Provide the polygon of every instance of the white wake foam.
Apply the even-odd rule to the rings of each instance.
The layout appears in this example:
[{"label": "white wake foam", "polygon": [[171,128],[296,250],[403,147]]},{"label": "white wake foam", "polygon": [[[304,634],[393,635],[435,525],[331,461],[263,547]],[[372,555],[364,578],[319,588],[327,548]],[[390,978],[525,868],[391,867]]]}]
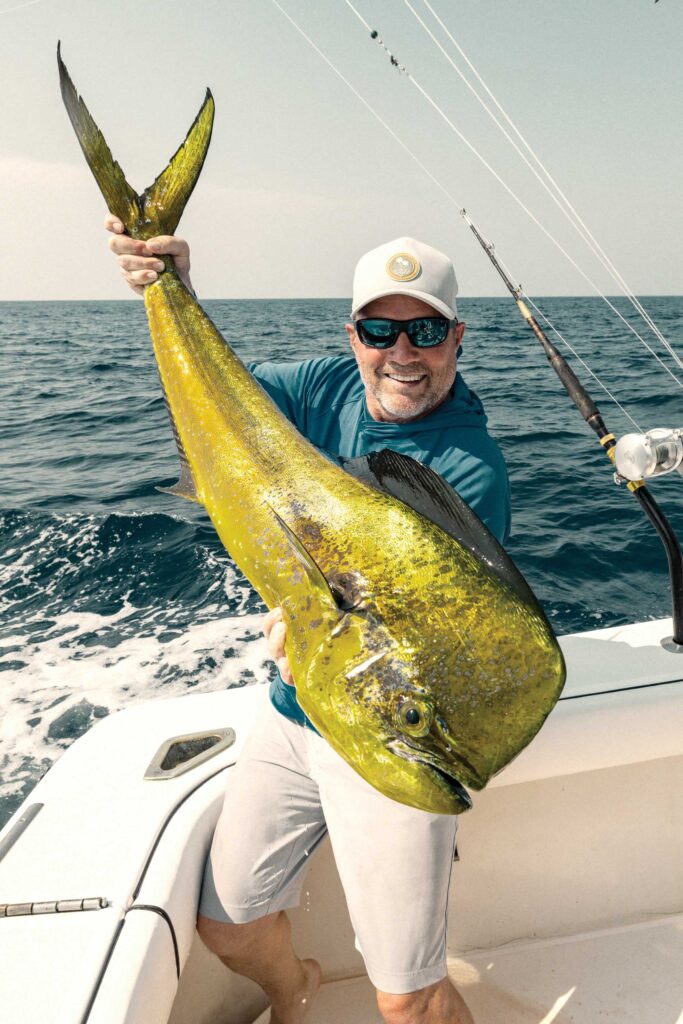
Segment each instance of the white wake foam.
[{"label": "white wake foam", "polygon": [[[4,639],[5,652],[0,658],[0,750],[1,795],[10,796],[24,788],[29,778],[36,780],[48,765],[98,718],[143,700],[183,695],[190,687],[196,692],[208,692],[267,680],[270,661],[262,631],[262,614],[216,618],[193,625],[181,632],[159,621],[157,612],[146,617],[127,603],[112,616],[74,612],[60,614],[37,640],[29,632]],[[131,636],[120,635],[127,619],[136,623]],[[6,649],[12,646],[20,650],[21,662],[16,661],[17,654]]]}]

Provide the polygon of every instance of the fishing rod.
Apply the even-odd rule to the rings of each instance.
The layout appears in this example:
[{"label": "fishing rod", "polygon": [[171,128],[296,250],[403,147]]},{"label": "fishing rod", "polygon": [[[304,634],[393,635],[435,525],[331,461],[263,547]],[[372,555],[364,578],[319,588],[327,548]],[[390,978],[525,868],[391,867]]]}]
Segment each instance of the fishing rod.
[{"label": "fishing rod", "polygon": [[[673,529],[645,485],[643,479],[630,477],[619,462],[619,447],[630,438],[637,438],[637,454],[633,456],[633,447],[622,456],[624,463],[648,462],[652,470],[641,475],[656,475],[683,466],[683,431],[666,431],[666,444],[652,436],[662,432],[653,431],[648,434],[627,435],[618,442],[608,430],[596,405],[558,350],[548,339],[524,302],[521,286],[516,288],[494,255],[493,247],[483,239],[453,195],[381,116],[289,13],[278,0],[271,1],[293,27],[453,205],[460,209],[515,300],[520,311],[542,345],[551,364],[584,418],[595,432],[608,457],[617,466],[616,483],[626,482],[655,528],[665,548],[668,561],[672,595],[673,643],[667,641],[667,647],[683,652],[683,555]],[[613,312],[642,343],[679,386],[683,385],[629,322],[591,280],[570,255],[543,226],[534,215],[416,81],[408,69],[389,49],[377,31],[370,26],[350,0],[343,0],[369,33],[371,38],[387,55],[393,70],[408,79],[544,233],[586,280]],[[587,367],[602,388],[636,426],[640,429],[596,375]]]},{"label": "fishing rod", "polygon": [[667,555],[672,599],[673,643],[683,653],[683,556],[674,530],[642,479],[630,479],[627,464],[636,465],[642,473],[655,476],[679,468],[683,459],[682,431],[652,431],[645,435],[628,435],[621,440],[635,439],[618,451],[619,445],[614,435],[609,431],[597,406],[564,357],[546,335],[524,300],[522,286],[514,284],[496,256],[494,246],[481,235],[466,211],[462,208],[461,215],[507,287],[523,318],[541,345],[553,369],[586,422],[596,434],[603,449],[616,469],[615,483],[626,482],[628,490],[635,496],[660,537]]},{"label": "fishing rod", "polygon": [[[484,250],[514,299],[522,316],[543,348],[550,364],[584,419],[596,434],[603,449],[616,469],[615,482],[626,483],[657,532],[664,546],[668,563],[672,602],[673,646],[683,653],[683,556],[674,530],[642,479],[628,472],[627,466],[649,466],[648,476],[672,471],[683,464],[683,431],[654,431],[644,435],[627,435],[620,443],[608,429],[597,406],[566,360],[544,332],[524,301],[521,286],[515,286],[495,255],[494,247],[483,238],[465,211],[461,208],[461,214]],[[471,145],[386,45],[376,29],[372,29],[349,0],[343,0],[370,32],[371,38],[386,52],[394,69],[409,79],[471,150]],[[566,252],[547,231],[479,154],[473,150],[504,187],[567,257]],[[606,302],[661,363],[659,358],[606,297],[601,295]],[[592,284],[577,264],[569,257],[573,265]],[[652,319],[646,317],[649,327]]]}]

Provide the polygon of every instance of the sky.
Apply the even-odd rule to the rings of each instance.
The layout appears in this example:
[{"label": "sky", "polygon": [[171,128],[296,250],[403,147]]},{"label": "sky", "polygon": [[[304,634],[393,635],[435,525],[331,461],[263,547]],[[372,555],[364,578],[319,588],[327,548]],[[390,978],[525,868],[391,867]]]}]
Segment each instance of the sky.
[{"label": "sky", "polygon": [[[210,85],[216,101],[216,120],[208,160],[177,232],[191,242],[193,283],[202,298],[348,297],[355,262],[364,251],[403,234],[421,238],[452,256],[463,296],[503,295],[503,286],[457,212],[462,204],[530,295],[592,295],[592,288],[451,130],[405,76],[399,74],[344,0],[278,0],[454,198],[451,203],[269,0],[0,0],[0,211],[0,300],[132,299],[106,246],[104,202],[87,168],[60,99],[55,53],[58,38],[72,78],[131,183],[139,191],[153,180],[181,142]],[[633,290],[640,295],[682,293],[683,181],[683,3],[672,0],[429,0],[479,72],[560,184]],[[420,84],[602,290],[614,295],[614,286],[477,103],[411,12],[406,0],[354,0],[354,6]],[[416,11],[429,20],[423,0],[409,0]]]}]

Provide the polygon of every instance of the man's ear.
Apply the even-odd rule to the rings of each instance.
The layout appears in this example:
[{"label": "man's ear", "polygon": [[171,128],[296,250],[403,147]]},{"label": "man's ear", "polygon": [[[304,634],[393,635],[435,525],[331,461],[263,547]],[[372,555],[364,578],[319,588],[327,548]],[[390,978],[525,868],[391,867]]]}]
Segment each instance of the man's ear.
[{"label": "man's ear", "polygon": [[456,350],[456,359],[458,359],[462,352],[462,339],[465,332],[466,326],[464,322],[459,322],[454,329],[454,335],[457,347]]},{"label": "man's ear", "polygon": [[345,325],[345,329],[347,333],[351,346],[353,347],[353,343],[356,336],[355,325],[351,322],[347,322]]}]

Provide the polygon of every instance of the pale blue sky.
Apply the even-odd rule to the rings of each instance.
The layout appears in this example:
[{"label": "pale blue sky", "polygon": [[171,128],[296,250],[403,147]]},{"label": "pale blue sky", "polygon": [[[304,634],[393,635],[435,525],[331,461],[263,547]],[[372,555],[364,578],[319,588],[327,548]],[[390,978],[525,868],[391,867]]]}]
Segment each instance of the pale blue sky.
[{"label": "pale blue sky", "polygon": [[[101,229],[104,207],[61,104],[55,58],[58,37],[71,75],[132,184],[140,189],[156,176],[185,134],[209,84],[216,99],[216,124],[209,158],[179,229],[192,243],[194,283],[202,297],[348,296],[354,263],[363,250],[403,234],[412,234],[446,251],[454,259],[463,295],[501,294],[501,285],[454,209],[292,28],[269,0],[42,0],[15,11],[21,0],[0,0],[0,89],[3,98],[0,173],[3,243],[0,247],[0,299],[127,298]],[[682,294],[683,5],[677,0],[431,0],[433,5],[564,188],[629,283],[641,294]],[[290,12],[475,218],[530,294],[585,294],[591,290],[390,64],[342,0],[281,0]],[[354,0],[355,6],[489,160],[609,293],[616,292],[599,269],[400,0]]]}]

